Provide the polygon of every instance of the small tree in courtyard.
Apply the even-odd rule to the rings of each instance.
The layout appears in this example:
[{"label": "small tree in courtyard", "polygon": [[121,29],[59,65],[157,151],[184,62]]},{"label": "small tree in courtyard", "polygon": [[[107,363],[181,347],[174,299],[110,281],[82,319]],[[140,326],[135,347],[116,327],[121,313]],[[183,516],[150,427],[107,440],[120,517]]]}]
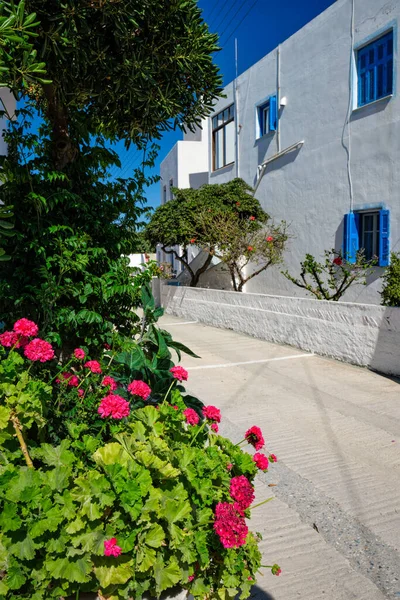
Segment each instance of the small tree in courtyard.
[{"label": "small tree in courtyard", "polygon": [[384,285],[381,294],[382,300],[382,304],[386,306],[391,306],[400,307],[400,253],[391,252],[391,261],[389,267],[387,267],[383,276]]},{"label": "small tree in courtyard", "polygon": [[333,250],[325,251],[325,259],[323,263],[317,262],[315,258],[310,254],[306,254],[305,260],[301,263],[301,269],[300,278],[293,277],[288,271],[282,273],[297,286],[309,292],[319,300],[327,300],[338,301],[350,286],[356,283],[366,285],[366,278],[370,273],[372,267],[376,264],[375,260],[366,261],[362,251],[358,252],[355,264],[351,263],[342,258],[341,254]]}]

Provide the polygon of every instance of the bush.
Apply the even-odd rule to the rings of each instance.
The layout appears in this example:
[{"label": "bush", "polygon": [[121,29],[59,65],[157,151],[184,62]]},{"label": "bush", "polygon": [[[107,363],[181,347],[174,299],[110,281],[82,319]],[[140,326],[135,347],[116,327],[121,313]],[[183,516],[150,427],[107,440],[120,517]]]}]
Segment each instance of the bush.
[{"label": "bush", "polygon": [[[67,362],[60,365],[50,344],[38,337],[38,328],[33,322],[22,319],[0,338],[0,598],[40,600],[100,591],[101,597],[113,600],[141,597],[146,592],[155,597],[175,586],[187,589],[197,598],[229,598],[239,591],[246,598],[262,563],[256,536],[249,532],[245,521],[254,499],[253,482],[258,467],[267,470],[268,458],[261,454],[251,455],[218,434],[219,410],[186,394],[182,382],[189,376],[182,367],[173,365],[169,348],[191,352],[154,325],[159,314],[145,286],[142,334],[137,342],[115,339],[111,348],[104,348],[100,360],[94,360],[78,347]],[[245,434],[246,440],[258,449],[265,443],[260,430],[255,426]],[[271,565],[273,574],[280,574],[279,565]]]},{"label": "bush", "polygon": [[386,306],[399,307],[400,305],[400,253],[396,253],[392,252],[390,264],[385,270],[383,277],[383,288],[381,294],[382,300],[382,304]]}]

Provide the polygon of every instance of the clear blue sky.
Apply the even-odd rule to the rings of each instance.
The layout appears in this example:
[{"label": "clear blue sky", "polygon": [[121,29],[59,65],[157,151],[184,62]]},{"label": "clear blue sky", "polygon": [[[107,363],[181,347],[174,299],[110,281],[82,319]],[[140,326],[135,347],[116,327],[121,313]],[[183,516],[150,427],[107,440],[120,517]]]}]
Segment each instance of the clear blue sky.
[{"label": "clear blue sky", "polygon": [[[247,69],[331,5],[336,0],[284,0],[279,2],[267,0],[199,0],[198,4],[202,10],[204,19],[209,25],[211,31],[219,33],[221,51],[215,55],[215,60],[219,67],[225,84],[233,80],[235,75],[234,54],[234,38],[238,38],[238,68],[239,74]],[[167,132],[159,143],[161,147],[154,172],[159,174],[159,165],[176,141],[182,138],[182,132]],[[139,163],[139,157],[133,148],[127,153],[121,145],[122,174],[126,177],[131,168]],[[159,205],[159,182],[148,188],[147,192],[148,204],[155,207]]]}]

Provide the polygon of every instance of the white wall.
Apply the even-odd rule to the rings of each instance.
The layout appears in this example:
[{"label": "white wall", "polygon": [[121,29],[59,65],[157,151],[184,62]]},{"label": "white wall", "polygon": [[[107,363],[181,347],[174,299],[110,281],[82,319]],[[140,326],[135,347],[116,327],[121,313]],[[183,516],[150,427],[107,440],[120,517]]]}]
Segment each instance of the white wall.
[{"label": "white wall", "polygon": [[366,366],[384,373],[400,376],[399,348],[400,344],[400,308],[387,308],[380,306],[357,303],[328,302],[301,298],[272,296],[259,294],[247,294],[227,291],[184,287],[172,287],[165,285],[161,287],[162,304],[167,313],[189,320],[196,320],[214,326],[236,331],[273,342],[291,345],[305,350],[362,366]]},{"label": "white wall", "polygon": [[[298,274],[300,262],[308,252],[322,258],[324,249],[341,248],[343,233],[343,217],[350,209],[350,195],[347,168],[347,153],[341,142],[349,103],[349,68],[354,46],[394,26],[394,36],[398,37],[397,22],[400,18],[400,2],[396,0],[355,0],[355,35],[351,40],[351,0],[338,0],[333,5],[281,45],[281,97],[287,97],[287,106],[280,109],[281,150],[304,139],[303,148],[272,163],[267,169],[256,194],[263,207],[276,221],[285,220],[290,224],[291,239],[285,256],[286,266],[292,274]],[[400,81],[400,69],[398,57],[399,39],[395,43],[395,88],[393,97],[353,111],[350,118],[351,140],[351,172],[354,189],[354,208],[359,209],[371,205],[389,208],[391,212],[391,250],[400,250],[400,142],[400,98],[396,88]],[[277,91],[277,51],[273,51],[241,75],[238,80],[240,143],[239,175],[252,185],[256,182],[257,165],[277,152],[277,134],[273,133],[259,140],[255,139],[255,104]],[[274,269],[254,278],[246,287],[247,292],[274,293],[293,296],[304,296],[303,292]],[[350,289],[344,298],[349,301],[380,303],[381,269],[376,268],[367,285]],[[237,172],[234,165],[210,174],[210,183],[221,183],[232,179]],[[233,87],[230,83],[224,90],[228,97],[219,100],[215,107],[215,114],[233,102]],[[344,130],[344,145],[348,144],[348,129]],[[211,134],[209,149],[209,166],[211,170]]]}]

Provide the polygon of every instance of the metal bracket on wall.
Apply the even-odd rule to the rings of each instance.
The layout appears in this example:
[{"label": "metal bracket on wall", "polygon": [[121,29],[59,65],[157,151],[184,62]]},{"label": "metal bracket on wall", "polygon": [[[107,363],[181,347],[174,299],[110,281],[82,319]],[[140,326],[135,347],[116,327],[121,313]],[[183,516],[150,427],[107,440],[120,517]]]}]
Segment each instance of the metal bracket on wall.
[{"label": "metal bracket on wall", "polygon": [[255,193],[259,185],[267,167],[270,163],[280,158],[293,151],[301,148],[304,143],[304,139],[290,146],[265,160],[262,164],[257,166],[257,179],[256,184],[254,189],[254,193]]}]

